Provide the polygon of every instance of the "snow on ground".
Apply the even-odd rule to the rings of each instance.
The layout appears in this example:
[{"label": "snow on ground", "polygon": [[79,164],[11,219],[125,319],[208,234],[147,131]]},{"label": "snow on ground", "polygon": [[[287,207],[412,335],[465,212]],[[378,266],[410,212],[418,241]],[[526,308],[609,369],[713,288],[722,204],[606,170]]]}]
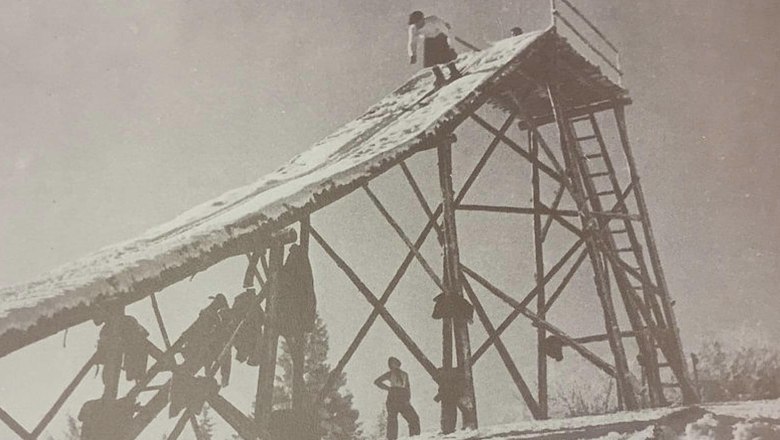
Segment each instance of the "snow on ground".
[{"label": "snow on ground", "polygon": [[98,297],[119,295],[131,291],[140,281],[156,279],[164,271],[206,255],[218,248],[237,242],[288,212],[306,205],[317,195],[382,173],[390,161],[423,149],[426,138],[440,126],[458,115],[480,96],[488,85],[500,80],[507,69],[554,32],[550,29],[500,41],[485,50],[463,54],[456,61],[464,76],[431,94],[433,78],[429,68],[420,72],[395,91],[367,110],[365,114],[344,126],[272,173],[249,185],[230,191],[215,199],[189,210],[171,221],[148,231],[138,238],[114,245],[54,270],[37,281],[0,290],[0,336],[13,329],[26,330],[42,318],[63,310],[89,304]]},{"label": "snow on ground", "polygon": [[524,421],[519,423],[481,428],[477,430],[458,431],[452,434],[426,433],[408,440],[523,440],[527,439],[584,440],[763,440],[780,440],[780,400],[769,401],[737,402],[724,404],[653,409],[634,412],[621,412],[612,414],[540,421]]}]

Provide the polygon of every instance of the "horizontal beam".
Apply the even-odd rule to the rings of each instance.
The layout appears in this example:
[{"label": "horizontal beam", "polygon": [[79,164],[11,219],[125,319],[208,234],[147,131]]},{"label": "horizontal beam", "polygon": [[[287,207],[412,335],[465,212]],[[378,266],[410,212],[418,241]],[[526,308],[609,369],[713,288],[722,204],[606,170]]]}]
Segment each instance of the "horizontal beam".
[{"label": "horizontal beam", "polygon": [[531,215],[535,214],[548,215],[554,215],[568,217],[578,217],[578,212],[574,210],[559,210],[544,208],[539,209],[518,207],[497,206],[473,204],[461,204],[456,207],[457,210],[468,211],[489,212],[515,214],[527,214]]},{"label": "horizontal beam", "polygon": [[[576,107],[567,110],[567,117],[574,118],[590,114],[613,109],[618,106],[631,105],[631,99],[626,97],[618,100],[610,100],[584,106]],[[534,127],[538,127],[549,124],[556,121],[554,116],[551,112],[550,114],[534,117],[532,123]],[[521,122],[517,126],[522,130],[528,129],[528,124]]]},{"label": "horizontal beam", "polygon": [[[573,339],[582,344],[595,342],[608,341],[608,335],[604,334],[597,335],[592,335],[583,337],[575,338]],[[623,331],[619,333],[620,337],[624,338],[629,337],[634,337],[641,332],[629,331]]]}]

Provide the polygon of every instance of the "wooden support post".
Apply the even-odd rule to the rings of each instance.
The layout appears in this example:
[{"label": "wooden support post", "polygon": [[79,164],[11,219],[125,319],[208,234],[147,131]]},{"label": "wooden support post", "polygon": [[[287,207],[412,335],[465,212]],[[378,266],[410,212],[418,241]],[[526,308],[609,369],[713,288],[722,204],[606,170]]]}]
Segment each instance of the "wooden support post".
[{"label": "wooden support post", "polygon": [[[454,192],[452,182],[452,168],[451,143],[447,142],[439,145],[437,149],[439,177],[442,194],[444,245],[444,261],[446,266],[444,288],[444,294],[462,296],[460,277],[460,262],[455,215]],[[462,319],[455,318],[453,322],[455,348],[458,368],[463,376],[464,386],[461,401],[463,427],[467,429],[474,429],[478,427],[476,403],[473,384],[470,341],[469,336],[468,323]]]},{"label": "wooden support post", "polygon": [[[536,136],[529,130],[529,142],[532,160],[532,179],[533,208],[535,212],[533,218],[533,230],[535,254],[535,281],[538,286],[544,278],[544,260],[542,230],[542,221],[539,212],[541,208],[540,181],[538,162],[539,145]],[[539,418],[544,419],[548,418],[548,395],[547,372],[547,356],[545,348],[546,330],[540,326],[537,330],[537,377],[539,412]],[[543,284],[537,293],[537,314],[541,320],[546,319],[545,292]]]},{"label": "wooden support post", "polygon": [[631,388],[627,359],[622,341],[618,334],[620,330],[618,324],[612,300],[606,289],[607,282],[595,240],[588,231],[591,227],[589,223],[592,219],[586,199],[586,194],[580,172],[579,155],[574,151],[575,145],[568,121],[557,92],[557,86],[548,85],[547,89],[550,102],[558,129],[565,165],[570,176],[573,188],[572,194],[577,204],[579,210],[583,213],[582,226],[587,236],[586,243],[594,273],[594,279],[598,296],[602,307],[605,323],[606,333],[610,335],[610,347],[615,359],[615,368],[617,372],[617,388],[628,410],[638,409],[637,401]]},{"label": "wooden support post", "polygon": [[280,295],[279,286],[279,277],[284,258],[284,244],[274,243],[270,249],[269,260],[269,271],[267,275],[270,290],[266,303],[265,311],[267,319],[261,338],[261,351],[260,364],[258,368],[258,379],[255,400],[255,419],[261,431],[267,431],[269,426],[270,418],[273,407],[273,395],[279,336],[278,330],[274,327],[278,319],[278,303]]},{"label": "wooden support post", "polygon": [[106,320],[104,325],[110,342],[107,343],[106,361],[103,368],[104,389],[103,398],[112,400],[118,397],[119,386],[122,362],[123,349],[121,339],[120,328],[116,322],[117,318],[121,316],[124,312],[124,308],[120,307],[108,312],[106,316]]},{"label": "wooden support post", "polygon": [[[534,398],[532,392],[523,378],[512,358],[508,350],[499,337],[496,337],[494,345],[518,390],[525,402],[534,419],[540,419],[542,415],[538,404]],[[479,299],[467,279],[463,276],[462,280],[464,289],[472,303],[476,312],[486,331],[490,335],[495,334],[495,329]]]},{"label": "wooden support post", "polygon": [[[294,337],[288,338],[288,343],[291,351],[293,384],[292,385],[292,406],[293,410],[299,412],[303,410],[305,399],[305,382],[304,378],[305,370],[305,344],[306,340],[305,335],[300,334]],[[300,239],[299,243],[302,251],[308,254],[309,250],[310,226],[310,219],[308,216],[300,221]]]},{"label": "wooden support post", "polygon": [[691,381],[682,347],[679,331],[663,269],[654,237],[647,207],[641,186],[628,135],[624,108],[621,104],[614,107],[614,112],[617,123],[619,136],[628,165],[635,196],[642,221],[642,225],[648,252],[655,276],[667,324],[672,334],[671,342],[672,359],[668,359],[680,386],[684,403],[689,404],[699,403],[699,396]]}]

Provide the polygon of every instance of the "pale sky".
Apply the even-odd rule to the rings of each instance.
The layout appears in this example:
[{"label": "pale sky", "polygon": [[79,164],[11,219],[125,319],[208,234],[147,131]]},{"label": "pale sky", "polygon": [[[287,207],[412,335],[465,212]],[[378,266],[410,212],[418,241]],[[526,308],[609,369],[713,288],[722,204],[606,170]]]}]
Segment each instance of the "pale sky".
[{"label": "pale sky", "polygon": [[[546,1],[386,1],[376,0],[267,2],[263,0],[87,1],[13,1],[0,9],[0,286],[22,282],[102,247],[129,238],[227,190],[254,181],[354,117],[406,80],[414,71],[405,54],[405,18],[413,8],[444,17],[461,37],[481,47],[506,36],[509,28],[542,29],[548,25]],[[629,130],[687,352],[705,335],[743,327],[776,341],[780,335],[779,263],[780,167],[777,75],[780,67],[779,3],[770,0],[737,2],[725,0],[657,1],[580,0],[575,3],[619,45],[633,104],[628,110]],[[94,326],[90,323],[70,333],[64,349],[61,335],[0,360],[0,405],[31,428],[94,347]],[[406,250],[361,193],[357,193],[315,215],[313,222],[379,294]],[[460,216],[464,258],[479,263],[498,285],[529,291],[532,268],[529,221],[511,240],[502,240],[520,225],[516,218]],[[372,428],[384,396],[370,384],[390,354],[401,356],[415,383],[414,400],[426,430],[438,427],[431,382],[379,320],[347,370],[348,384],[368,430]],[[322,315],[331,332],[331,357],[335,363],[370,310],[334,266],[315,250],[313,255]],[[244,262],[236,259],[163,292],[159,297],[173,329],[182,329],[215,291],[236,292],[240,285]],[[389,306],[436,362],[440,358],[436,324],[428,317],[435,288],[415,265]],[[508,378],[493,351],[478,363],[477,396],[482,424],[498,423],[521,415]],[[504,150],[489,168],[489,179],[475,186],[472,202],[484,202],[497,187],[506,191],[528,185],[528,168],[510,168],[516,157]],[[416,203],[396,172],[376,182],[377,192],[414,236],[422,225]],[[581,295],[552,316],[563,328],[593,333],[602,325],[583,271]],[[521,345],[531,326],[521,322],[507,342],[531,382],[535,376],[533,345]],[[477,160],[489,138],[467,135],[456,145],[456,171],[464,171]],[[433,199],[437,193],[430,172],[435,162],[428,154],[411,164]],[[486,299],[494,322],[510,311]],[[480,344],[484,334],[475,323],[473,345]],[[94,385],[86,385],[81,399],[94,397]],[[550,262],[566,248],[551,245]],[[150,317],[146,303],[136,309]]]}]

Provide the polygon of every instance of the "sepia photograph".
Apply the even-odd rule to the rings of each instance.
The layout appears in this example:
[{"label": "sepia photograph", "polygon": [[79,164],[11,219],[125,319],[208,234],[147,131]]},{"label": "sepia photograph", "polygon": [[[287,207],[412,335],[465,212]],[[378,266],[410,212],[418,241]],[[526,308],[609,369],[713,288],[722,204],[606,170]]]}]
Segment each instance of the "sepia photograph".
[{"label": "sepia photograph", "polygon": [[780,440],[780,67],[780,1],[763,0],[1,0],[0,5],[0,440]]}]

